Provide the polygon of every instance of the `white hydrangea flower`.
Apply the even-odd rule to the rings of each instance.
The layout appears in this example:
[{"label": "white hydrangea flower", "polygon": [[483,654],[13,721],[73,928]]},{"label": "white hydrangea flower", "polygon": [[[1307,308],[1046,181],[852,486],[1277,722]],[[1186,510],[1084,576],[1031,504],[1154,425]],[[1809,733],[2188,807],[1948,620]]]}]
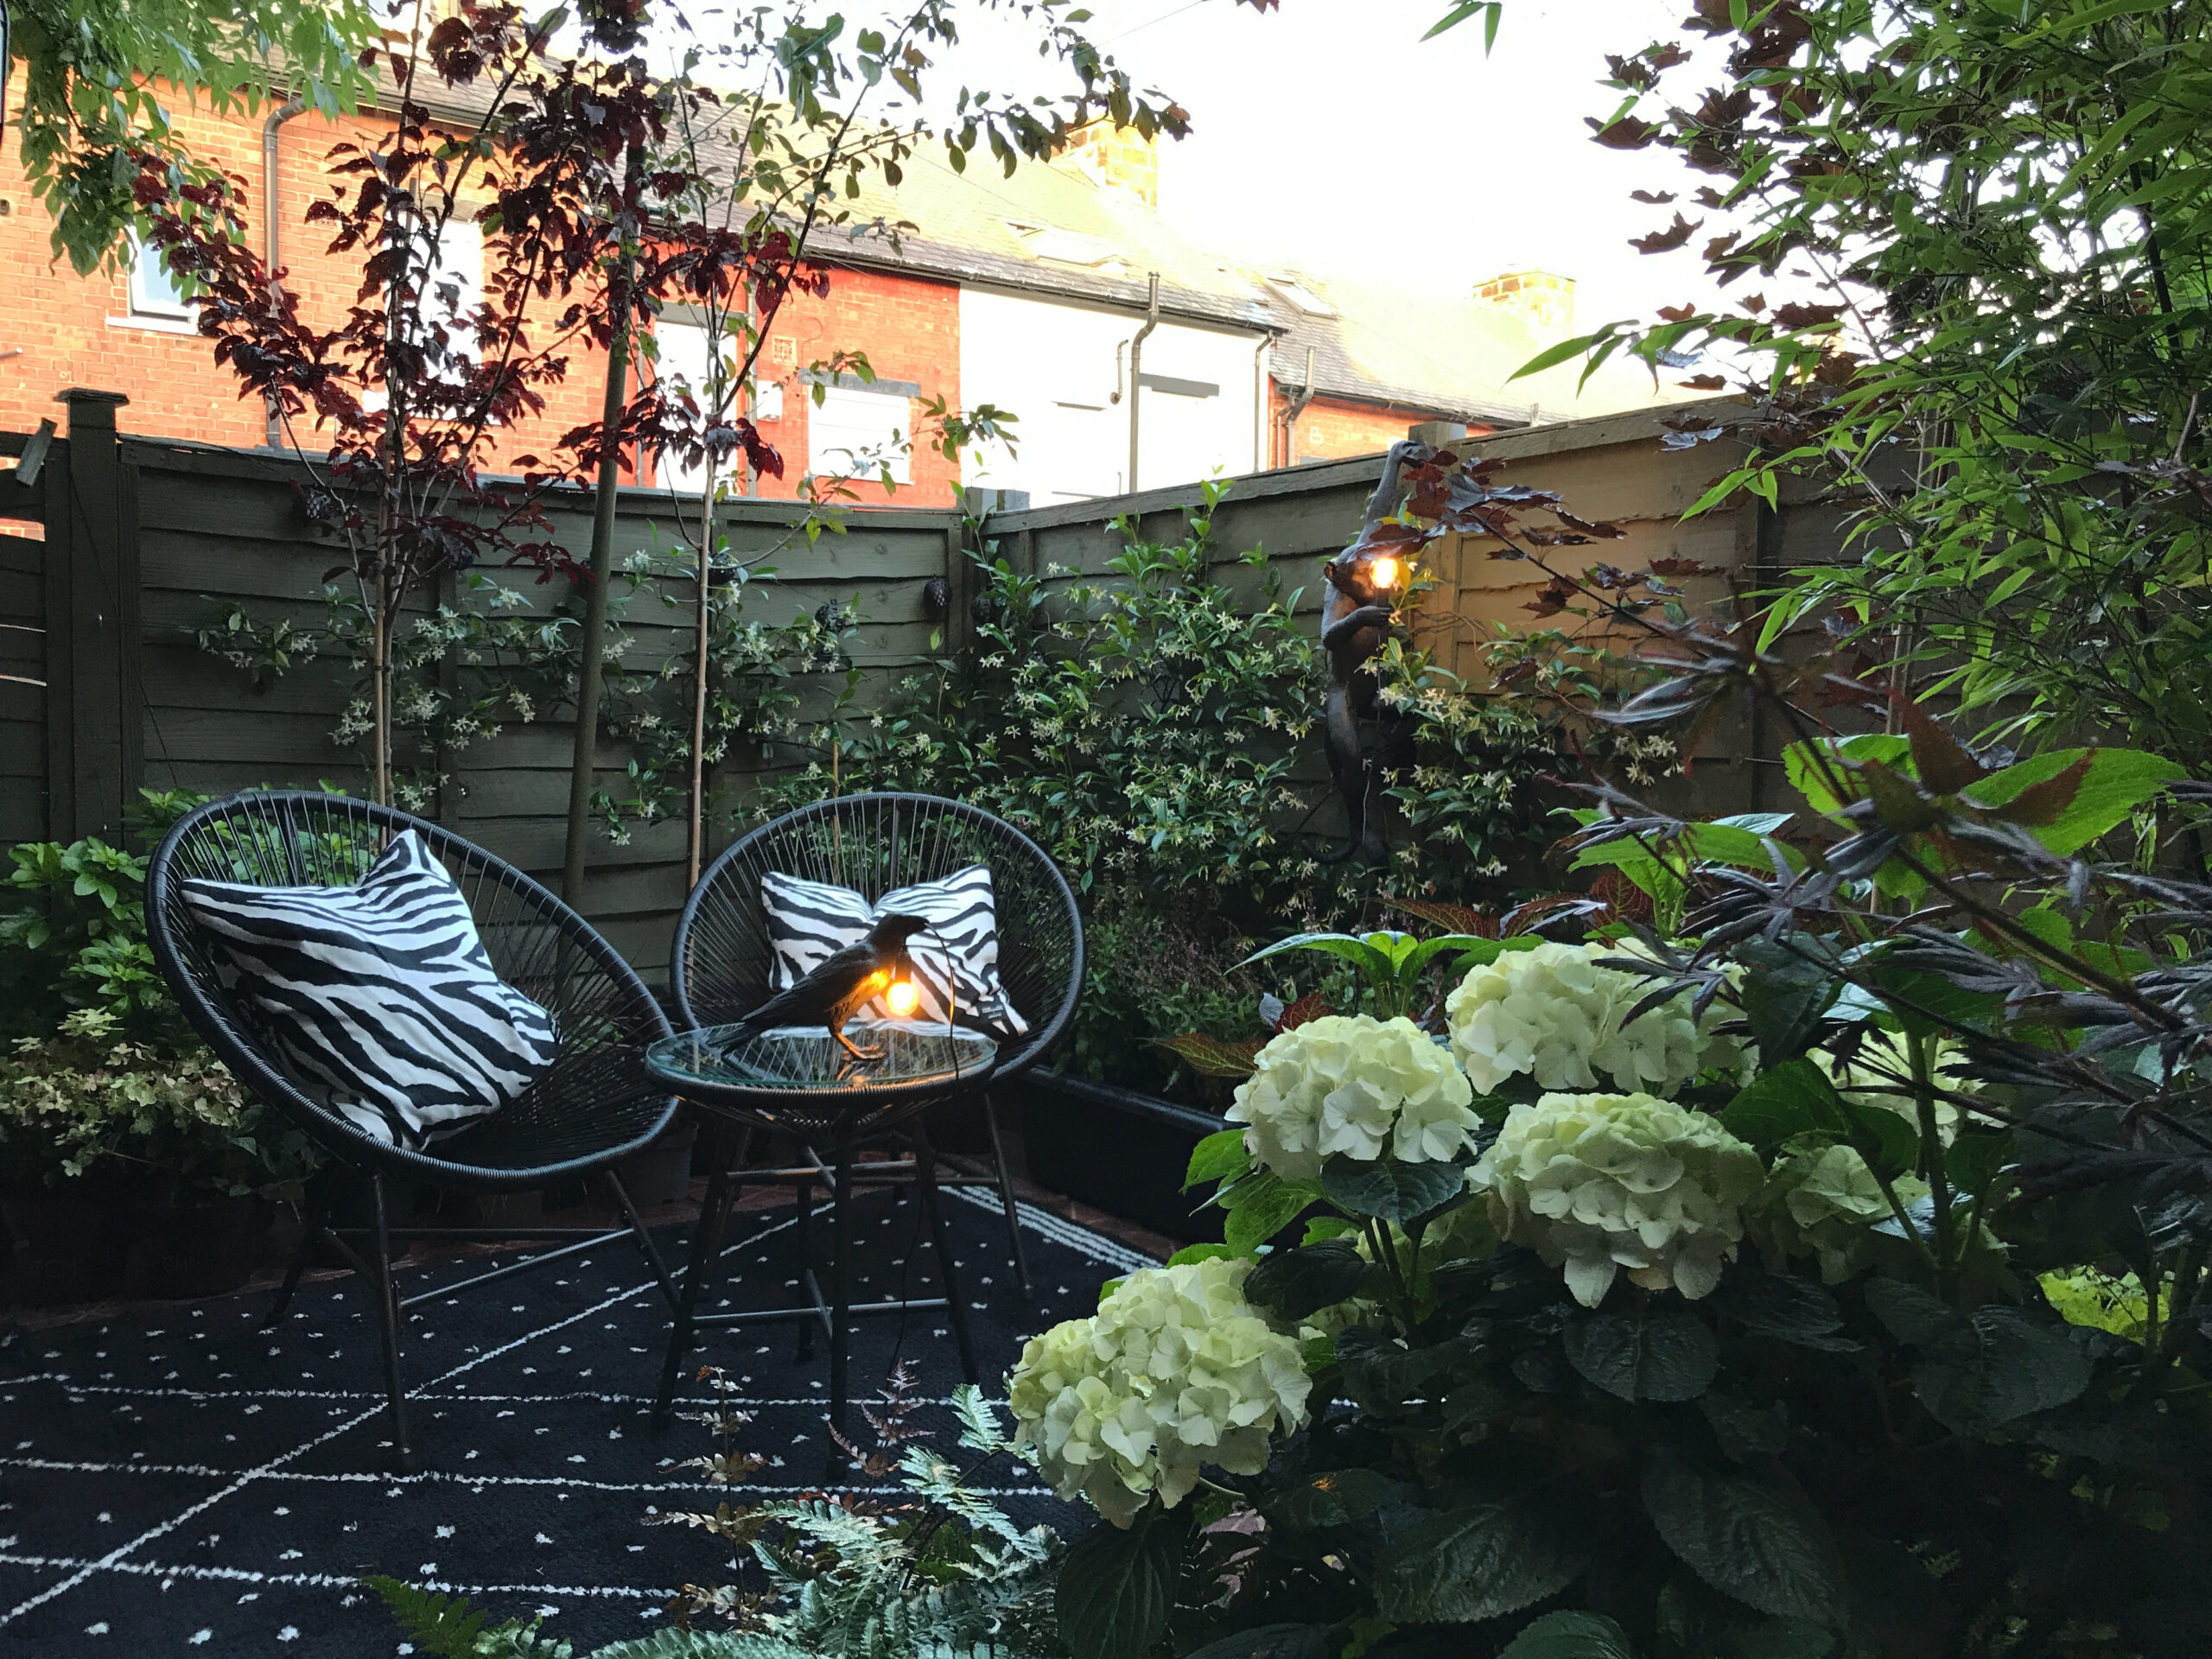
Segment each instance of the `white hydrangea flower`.
[{"label": "white hydrangea flower", "polygon": [[1362,1160],[1449,1161],[1471,1144],[1480,1122],[1471,1109],[1472,1090],[1449,1055],[1408,1018],[1379,1021],[1365,1015],[1330,1015],[1306,1022],[1272,1039],[1256,1057],[1255,1073],[1236,1090],[1227,1119],[1247,1125],[1244,1144],[1255,1160],[1286,1180],[1315,1179],[1325,1158],[1340,1154]]},{"label": "white hydrangea flower", "polygon": [[[1857,1107],[1896,1112],[1917,1125],[1917,1106],[1910,1091],[1910,1062],[1906,1039],[1897,1034],[1871,1027],[1864,1032],[1853,1061],[1846,1064],[1824,1050],[1813,1050],[1811,1056],[1845,1098]],[[1930,1068],[1940,1087],[1948,1090],[1973,1093],[1976,1085],[1945,1075],[1962,1051],[1955,1040],[1943,1037],[1937,1041]],[[1939,1099],[1936,1103],[1937,1134],[1947,1147],[1955,1139],[1961,1125],[1961,1109],[1951,1100]]]},{"label": "white hydrangea flower", "polygon": [[[1760,1206],[1783,1255],[1815,1254],[1824,1281],[1839,1284],[1865,1265],[1870,1228],[1893,1217],[1890,1205],[1873,1172],[1859,1152],[1848,1145],[1793,1146],[1777,1160]],[[1902,1204],[1910,1205],[1927,1194],[1927,1185],[1913,1176],[1901,1176],[1895,1184]]]},{"label": "white hydrangea flower", "polygon": [[1297,1340],[1274,1329],[1245,1300],[1242,1286],[1253,1264],[1249,1258],[1221,1258],[1133,1274],[1089,1319],[1067,1321],[1029,1340],[1008,1380],[1009,1402],[1017,1421],[1016,1445],[1029,1450],[1036,1466],[1062,1497],[1085,1497],[1112,1523],[1127,1528],[1154,1492],[1172,1509],[1193,1489],[1205,1464],[1241,1474],[1257,1474],[1267,1465],[1272,1433],[1294,1431],[1303,1421],[1310,1386]]},{"label": "white hydrangea flower", "polygon": [[1598,1306],[1622,1268],[1644,1289],[1674,1288],[1692,1300],[1711,1294],[1743,1233],[1743,1206],[1759,1192],[1764,1173],[1756,1153],[1708,1116],[1645,1094],[1554,1094],[1511,1109],[1500,1136],[1470,1173],[1470,1184],[1485,1194],[1493,1223],[1508,1239],[1533,1247],[1552,1265],[1563,1266],[1570,1291],[1586,1306]]},{"label": "white hydrangea flower", "polygon": [[1446,998],[1446,1010],[1453,1052],[1479,1093],[1492,1094],[1515,1076],[1526,1075],[1547,1090],[1589,1090],[1600,1088],[1599,1072],[1621,1090],[1670,1095],[1684,1083],[1721,1059],[1691,1012],[1692,994],[1686,992],[1623,1023],[1625,1016],[1656,988],[1649,977],[1597,965],[1600,958],[1634,953],[1630,946],[1545,943],[1524,951],[1510,951],[1472,969]]}]

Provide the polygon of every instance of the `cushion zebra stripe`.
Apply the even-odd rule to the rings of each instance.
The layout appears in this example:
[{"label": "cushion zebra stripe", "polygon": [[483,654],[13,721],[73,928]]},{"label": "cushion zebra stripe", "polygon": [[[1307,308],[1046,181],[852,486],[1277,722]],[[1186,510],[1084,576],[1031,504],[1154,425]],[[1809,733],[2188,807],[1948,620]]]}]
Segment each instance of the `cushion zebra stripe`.
[{"label": "cushion zebra stripe", "polygon": [[449,873],[412,830],[400,833],[353,887],[265,887],[193,878],[181,883],[185,904],[211,942],[218,978],[267,1039],[280,1069],[307,1094],[376,1141],[414,1148],[455,1132],[523,1095],[552,1062],[558,1046],[553,1017],[496,976],[466,901]]},{"label": "cushion zebra stripe", "polygon": [[[998,972],[999,939],[990,869],[980,862],[936,880],[889,891],[874,903],[851,889],[772,871],[762,876],[762,899],[773,957],[772,989],[786,989],[836,951],[861,940],[878,916],[893,912],[926,918],[933,926],[908,941],[920,1001],[912,1018],[940,1025],[948,1021],[1002,1036],[1020,1036],[1031,1027],[1007,996]],[[859,1018],[891,1019],[880,998],[863,1007]]]}]

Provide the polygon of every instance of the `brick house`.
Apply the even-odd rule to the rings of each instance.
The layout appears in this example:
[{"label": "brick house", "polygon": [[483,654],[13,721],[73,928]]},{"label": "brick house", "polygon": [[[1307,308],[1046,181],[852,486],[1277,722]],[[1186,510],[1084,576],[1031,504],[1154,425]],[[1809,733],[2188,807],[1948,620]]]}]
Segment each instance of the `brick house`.
[{"label": "brick house", "polygon": [[[808,470],[835,476],[855,453],[918,425],[920,400],[942,397],[955,410],[988,403],[1018,415],[1019,444],[971,456],[966,474],[922,442],[893,469],[902,500],[942,505],[963,483],[1014,490],[1041,504],[1373,452],[1424,422],[1477,432],[1659,401],[1646,378],[1611,371],[1577,392],[1573,365],[1505,387],[1512,371],[1571,324],[1572,283],[1532,272],[1493,280],[1461,304],[1408,306],[1403,296],[1302,272],[1255,270],[1179,236],[1157,213],[1158,157],[1148,145],[1100,126],[1086,130],[1052,165],[953,173],[933,150],[916,155],[898,189],[855,205],[856,223],[878,216],[918,226],[899,239],[831,233],[814,245],[830,280],[827,297],[792,296],[770,328],[754,417],[785,459],[785,477],[744,480],[748,492],[789,497]],[[10,145],[0,157],[0,267],[11,288],[10,324],[0,335],[0,427],[26,430],[50,414],[58,388],[86,385],[128,395],[122,425],[139,434],[251,447],[270,442],[264,410],[219,368],[158,261],[141,255],[122,273],[79,277],[48,253],[48,226]],[[249,233],[273,248],[311,315],[335,317],[354,296],[357,264],[328,255],[302,215],[325,189],[327,152],[379,128],[375,112],[336,119],[274,111],[224,118],[188,110],[181,125],[197,154],[245,180]],[[506,454],[537,446],[597,414],[602,372],[580,352],[542,421],[504,436]],[[674,310],[658,327],[660,369],[676,374],[704,360],[704,330]],[[816,386],[805,366],[840,348],[864,352],[876,378]],[[448,269],[480,282],[481,241],[459,223],[444,257]],[[691,483],[647,460],[645,482]],[[854,486],[863,502],[886,499],[877,482]]]}]

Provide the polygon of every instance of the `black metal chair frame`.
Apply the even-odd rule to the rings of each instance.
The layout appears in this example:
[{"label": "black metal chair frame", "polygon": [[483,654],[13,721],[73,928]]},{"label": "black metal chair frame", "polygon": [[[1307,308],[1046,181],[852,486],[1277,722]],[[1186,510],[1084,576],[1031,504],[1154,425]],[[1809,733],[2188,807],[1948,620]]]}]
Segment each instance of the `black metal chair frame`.
[{"label": "black metal chair frame", "polygon": [[[1020,1294],[1032,1291],[992,1090],[1044,1058],[1071,1021],[1084,983],[1084,950],[1080,911],[1065,878],[1043,849],[1015,827],[969,804],[918,793],[883,792],[833,798],[777,818],[743,836],[716,859],[693,890],[678,920],[671,951],[671,992],[680,1017],[691,1030],[737,1021],[772,995],[766,932],[758,878],[771,868],[852,887],[873,899],[897,887],[942,877],[973,861],[989,863],[998,900],[1001,978],[1032,1029],[1002,1046],[980,1102],[991,1146],[991,1175],[940,1174],[921,1116],[861,1135],[819,1125],[836,1141],[835,1162],[823,1159],[813,1135],[799,1136],[804,1161],[794,1166],[744,1168],[754,1135],[718,1118],[711,1127],[711,1177],[684,1277],[655,1408],[656,1425],[667,1423],[683,1362],[702,1327],[764,1319],[799,1318],[801,1358],[809,1356],[815,1322],[832,1338],[833,1395],[842,1402],[842,1346],[813,1271],[810,1225],[817,1185],[832,1194],[832,1217],[842,1217],[855,1186],[915,1185],[925,1206],[965,1375],[978,1377],[937,1195],[942,1186],[994,1186],[999,1194]],[[728,1213],[745,1185],[785,1185],[796,1188],[798,1279],[811,1306],[705,1317],[695,1311],[716,1281]],[[849,1317],[936,1305],[929,1300],[849,1306]],[[905,1154],[883,1160],[858,1160],[859,1146],[890,1141]],[[803,836],[829,829],[830,850],[802,846]],[[900,837],[911,831],[921,844],[910,847]],[[842,1232],[832,1245],[842,1266]]]},{"label": "black metal chair frame", "polygon": [[[331,1160],[310,1182],[302,1212],[302,1238],[266,1323],[282,1319],[317,1242],[331,1245],[371,1289],[382,1344],[394,1448],[403,1467],[413,1467],[400,1363],[405,1310],[433,1296],[442,1299],[631,1236],[672,1308],[677,1287],[613,1166],[661,1135],[679,1103],[649,1081],[641,1058],[647,1044],[671,1033],[664,1013],[633,970],[582,917],[534,880],[439,825],[397,810],[346,797],[306,791],[250,791],[200,805],[173,826],[149,863],[145,907],[151,952],[189,1023],[251,1094],[296,1124]],[[357,880],[394,834],[414,830],[455,876],[500,976],[555,1013],[560,1044],[554,1064],[524,1096],[484,1122],[421,1153],[376,1141],[302,1089],[273,1058],[252,1015],[223,988],[203,934],[182,900],[181,881],[193,876],[275,886],[341,886]],[[623,1228],[391,1225],[388,1179],[493,1192],[531,1191],[595,1178],[606,1183],[626,1221]],[[398,1294],[392,1244],[414,1239],[566,1242],[560,1247],[413,1297]],[[366,1225],[331,1224],[340,1182],[358,1179],[366,1197]]]}]

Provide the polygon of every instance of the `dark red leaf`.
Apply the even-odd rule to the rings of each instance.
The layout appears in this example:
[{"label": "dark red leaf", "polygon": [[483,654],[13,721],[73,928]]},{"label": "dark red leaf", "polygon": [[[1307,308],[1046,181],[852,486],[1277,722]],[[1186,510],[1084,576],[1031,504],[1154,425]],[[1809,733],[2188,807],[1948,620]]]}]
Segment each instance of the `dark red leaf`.
[{"label": "dark red leaf", "polygon": [[1902,694],[1892,693],[1892,702],[1907,730],[1912,755],[1921,783],[1932,793],[1942,796],[1954,795],[1987,774],[1986,769],[1915,702]]},{"label": "dark red leaf", "polygon": [[2094,760],[2098,751],[2091,749],[2062,772],[2024,790],[2003,805],[1993,810],[1991,815],[2001,820],[2026,826],[2047,825],[2055,822],[2073,803]]},{"label": "dark red leaf", "polygon": [[1677,212],[1669,228],[1639,238],[1630,238],[1630,245],[1646,255],[1669,251],[1683,246],[1704,221],[1689,221]]}]

